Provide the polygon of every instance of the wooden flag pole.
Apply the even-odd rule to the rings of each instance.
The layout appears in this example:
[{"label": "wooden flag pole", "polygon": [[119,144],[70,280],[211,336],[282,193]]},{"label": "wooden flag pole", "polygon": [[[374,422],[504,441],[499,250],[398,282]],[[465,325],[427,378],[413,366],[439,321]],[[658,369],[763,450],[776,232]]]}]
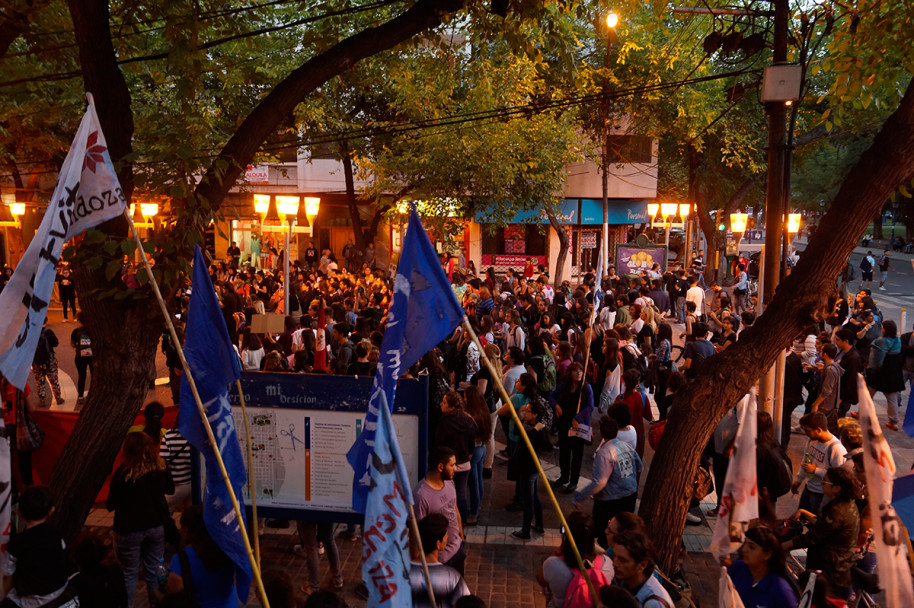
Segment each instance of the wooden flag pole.
[{"label": "wooden flag pole", "polygon": [[240,506],[238,502],[211,426],[191,372],[167,308],[135,227],[126,206],[123,212],[133,233],[139,254],[143,261],[148,277],[175,346],[205,430],[230,497],[251,567],[259,598],[264,608],[269,608],[269,603],[265,591],[258,564],[253,554]]},{"label": "wooden flag pole", "polygon": [[247,415],[246,404],[240,380],[236,380],[236,385],[238,392],[244,427],[247,451],[248,479],[248,486],[250,490],[252,510],[253,546],[255,558],[259,568],[261,563],[259,536],[255,475],[253,465],[253,451],[249,424]]},{"label": "wooden flag pole", "polygon": [[[513,406],[508,408],[525,445],[532,457],[549,497],[559,517],[561,524],[566,529],[566,536],[573,551],[579,568],[588,585],[589,589],[594,600],[594,606],[600,606],[599,596],[586,570],[584,563],[569,527],[560,507],[539,459],[516,411]],[[479,350],[481,359],[489,371],[500,393],[501,397],[506,404],[510,404],[510,398],[494,366],[485,353],[481,344],[467,317],[463,316],[463,326],[469,334]]]}]

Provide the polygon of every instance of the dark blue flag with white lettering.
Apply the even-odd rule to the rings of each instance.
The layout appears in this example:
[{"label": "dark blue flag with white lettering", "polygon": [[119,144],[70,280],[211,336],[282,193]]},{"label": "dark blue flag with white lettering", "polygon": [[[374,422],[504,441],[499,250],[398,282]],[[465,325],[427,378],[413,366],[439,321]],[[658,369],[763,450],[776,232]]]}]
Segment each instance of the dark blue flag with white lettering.
[{"label": "dark blue flag with white lettering", "polygon": [[392,407],[397,382],[402,370],[407,369],[449,335],[462,320],[464,313],[439,262],[437,253],[431,243],[416,211],[413,207],[404,239],[394,287],[393,299],[389,311],[374,383],[363,430],[347,454],[347,460],[354,469],[353,490],[353,509],[364,514],[371,479],[369,469],[377,425],[381,391],[385,394],[387,404]]},{"label": "dark blue flag with white lettering", "polygon": [[[201,251],[198,245],[195,249],[192,290],[188,312],[184,353],[211,426],[235,494],[244,514],[242,489],[246,482],[246,472],[228,399],[228,386],[240,377],[240,367]],[[185,375],[182,379],[179,412],[179,430],[205,458],[206,474],[206,486],[204,506],[204,520],[211,537],[234,563],[236,592],[242,603],[247,602],[252,573],[240,526],[237,520],[229,494]]]}]

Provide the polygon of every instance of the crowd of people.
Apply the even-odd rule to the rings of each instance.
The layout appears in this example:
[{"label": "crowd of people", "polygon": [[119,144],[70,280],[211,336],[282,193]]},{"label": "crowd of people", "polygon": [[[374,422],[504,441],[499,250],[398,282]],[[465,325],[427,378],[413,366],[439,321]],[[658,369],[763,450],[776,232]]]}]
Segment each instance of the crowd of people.
[{"label": "crowd of people", "polygon": [[[442,264],[480,342],[460,327],[402,375],[406,378],[429,376],[428,472],[414,490],[421,539],[413,545],[412,592],[416,605],[427,605],[428,593],[419,561],[420,551],[432,567],[432,587],[439,606],[480,606],[463,579],[466,529],[485,522],[484,499],[496,474],[514,483],[514,494],[502,508],[519,516],[513,536],[523,542],[545,533],[539,471],[522,434],[538,456],[557,455],[559,475],[550,482],[557,494],[570,496],[569,528],[562,543],[537,575],[551,607],[574,606],[582,592],[568,536],[574,537],[607,605],[669,607],[677,600],[678,586],[658,570],[645,524],[635,513],[653,423],[666,419],[683,387],[755,322],[757,302],[747,275],[747,261],[736,261],[730,286],[705,281],[701,256],[663,273],[657,267],[639,275],[618,275],[612,266],[602,278],[585,273],[578,287],[553,286],[544,268],[477,273],[471,261],[455,266],[442,256]],[[762,525],[749,529],[738,559],[728,567],[745,606],[797,605],[797,588],[786,572],[786,549],[809,547],[807,568],[823,569],[821,594],[848,600],[876,568],[867,540],[858,533],[868,527],[862,471],[860,427],[852,419],[857,402],[856,371],[864,371],[871,391],[884,393],[889,404],[887,428],[897,429],[900,393],[914,373],[914,343],[878,310],[867,288],[833,300],[832,316],[798,336],[787,357],[782,435],[775,438],[771,417],[758,413],[758,482]],[[393,287],[388,274],[348,255],[342,268],[328,250],[293,263],[288,286],[283,285],[282,272],[240,266],[230,246],[228,260],[212,265],[211,274],[239,360],[246,371],[374,376]],[[204,605],[234,606],[229,564],[200,524],[198,511],[165,499],[190,479],[168,457],[181,453],[183,438],[156,423],[157,408],[147,409],[147,424],[124,440],[124,462],[115,475],[108,507],[115,512],[116,551],[126,590],[135,588],[142,571],[151,605],[178,605],[162,598],[194,592]],[[344,585],[332,525],[299,522],[300,551],[309,561],[309,579],[299,587],[314,598],[321,595],[317,547],[324,547],[335,591]],[[734,409],[719,425],[701,460],[720,496],[737,425]],[[156,579],[157,560],[164,560],[170,516],[180,510],[186,554],[175,553],[166,582]],[[795,468],[786,453],[792,410],[804,405],[800,429],[809,439],[803,464]],[[805,484],[789,541],[776,520],[777,500]],[[179,401],[181,364],[168,334],[162,340],[175,404]],[[285,315],[284,331],[277,334],[254,333],[253,316],[266,311]],[[178,319],[185,319],[190,290],[179,292],[171,303]],[[582,485],[582,466],[587,457],[593,458],[591,479]],[[701,523],[696,495],[686,523]],[[509,395],[504,402],[495,375]],[[327,348],[318,350],[323,327]],[[480,359],[489,358],[495,374]]]}]

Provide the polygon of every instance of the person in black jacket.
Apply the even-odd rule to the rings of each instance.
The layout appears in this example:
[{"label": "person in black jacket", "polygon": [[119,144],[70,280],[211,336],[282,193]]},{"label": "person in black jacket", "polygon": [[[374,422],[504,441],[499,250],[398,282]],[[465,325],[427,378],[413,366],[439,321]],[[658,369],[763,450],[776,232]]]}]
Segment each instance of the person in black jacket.
[{"label": "person in black jacket", "polygon": [[153,593],[157,586],[156,566],[164,557],[165,536],[164,523],[169,514],[164,494],[173,494],[175,490],[173,479],[168,467],[158,455],[157,446],[147,434],[142,432],[131,432],[126,436],[122,450],[124,462],[115,472],[112,479],[106,506],[109,511],[114,511],[115,550],[124,575],[124,580],[128,595],[128,608],[132,608],[141,562],[143,566],[150,606],[158,605]]},{"label": "person in black jacket", "polygon": [[[512,532],[513,537],[523,540],[531,539],[531,530],[540,534],[544,534],[542,504],[540,500],[538,489],[539,474],[534,459],[526,445],[519,445],[509,463],[509,473],[512,477],[516,475],[520,489],[521,502],[523,509],[523,520],[522,529]],[[519,414],[526,432],[534,449],[538,454],[545,447],[548,441],[546,435],[548,431],[542,422],[544,403],[541,399],[533,399],[521,408]]]},{"label": "person in black jacket", "polygon": [[454,451],[456,458],[456,472],[453,479],[455,486],[457,498],[457,505],[461,518],[465,522],[469,514],[469,488],[468,484],[471,467],[471,461],[475,444],[476,425],[472,417],[464,411],[465,407],[463,397],[454,390],[449,390],[441,403],[442,416],[436,430],[434,447],[447,447]]},{"label": "person in black jacket", "polygon": [[[55,333],[50,328],[43,326],[33,360],[32,369],[39,399],[43,406],[46,396],[46,388],[45,377],[50,384],[57,403],[62,405],[64,402],[58,377],[58,364],[54,349],[59,345],[59,341]],[[45,325],[48,320],[45,318]]]}]

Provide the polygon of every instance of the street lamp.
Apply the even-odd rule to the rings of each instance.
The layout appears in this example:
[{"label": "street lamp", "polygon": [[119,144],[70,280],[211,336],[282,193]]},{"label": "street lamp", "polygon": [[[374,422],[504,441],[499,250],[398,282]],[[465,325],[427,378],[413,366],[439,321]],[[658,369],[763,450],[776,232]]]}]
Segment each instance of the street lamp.
[{"label": "street lamp", "polygon": [[292,196],[276,195],[276,202],[277,211],[281,216],[285,216],[288,223],[288,229],[285,233],[284,266],[284,281],[283,285],[284,301],[284,314],[289,315],[289,299],[290,289],[289,285],[290,275],[290,244],[293,224],[298,213],[300,201],[299,196]]},{"label": "street lamp", "polygon": [[744,213],[730,213],[730,223],[731,231],[735,233],[740,233],[740,238],[746,230],[748,221],[748,214]]},{"label": "street lamp", "polygon": [[801,219],[801,214],[797,213],[788,213],[787,232],[790,234],[795,234],[799,232]]},{"label": "street lamp", "polygon": [[613,30],[618,23],[618,16],[611,11],[606,17],[607,33],[607,48],[605,62],[605,72],[603,81],[602,118],[603,141],[602,194],[603,220],[602,231],[602,248],[604,264],[608,267],[609,253],[609,211],[608,186],[609,146],[610,146],[608,73],[610,65],[610,55]]}]

